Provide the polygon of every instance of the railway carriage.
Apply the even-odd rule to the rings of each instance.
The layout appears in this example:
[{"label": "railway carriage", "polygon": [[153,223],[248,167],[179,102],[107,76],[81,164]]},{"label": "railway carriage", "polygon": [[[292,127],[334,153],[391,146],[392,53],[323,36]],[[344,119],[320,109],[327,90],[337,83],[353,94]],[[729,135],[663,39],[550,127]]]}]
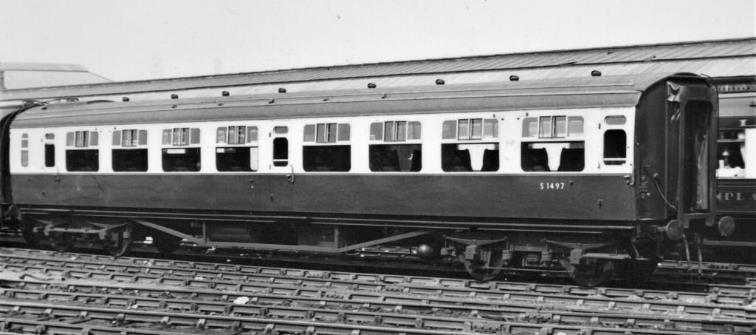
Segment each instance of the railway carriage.
[{"label": "railway carriage", "polygon": [[728,216],[734,219],[721,226],[709,228],[705,244],[721,248],[713,250],[719,255],[739,256],[735,258],[747,262],[752,262],[756,260],[753,255],[753,249],[756,245],[756,94],[752,92],[740,92],[720,95],[721,109],[719,124],[718,147],[718,166],[717,170],[718,184],[718,212],[723,216]]},{"label": "railway carriage", "polygon": [[361,90],[271,94],[140,102],[90,101],[37,106],[3,119],[9,130],[9,156],[2,181],[7,213],[12,213],[30,243],[46,238],[61,251],[86,238],[99,240],[116,256],[126,251],[130,241],[150,236],[161,251],[170,252],[181,240],[203,246],[333,254],[354,253],[371,247],[406,246],[425,259],[457,259],[477,280],[493,279],[502,268],[565,268],[582,285],[596,285],[621,267],[652,269],[661,250],[685,239],[686,233],[714,225],[717,110],[717,90],[705,79],[690,74],[575,78],[391,89],[369,88]]}]

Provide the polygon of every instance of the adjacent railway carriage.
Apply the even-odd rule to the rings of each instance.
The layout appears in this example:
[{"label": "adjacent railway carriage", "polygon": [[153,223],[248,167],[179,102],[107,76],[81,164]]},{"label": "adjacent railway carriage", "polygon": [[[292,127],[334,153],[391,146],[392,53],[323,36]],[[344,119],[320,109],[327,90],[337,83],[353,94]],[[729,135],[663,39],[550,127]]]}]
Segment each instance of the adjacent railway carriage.
[{"label": "adjacent railway carriage", "polygon": [[100,239],[113,254],[123,254],[131,240],[151,236],[159,249],[168,253],[181,239],[198,245],[316,253],[350,253],[376,246],[411,246],[421,257],[457,259],[478,279],[493,279],[503,267],[565,267],[581,284],[595,285],[621,267],[636,265],[651,269],[661,249],[685,238],[685,231],[714,225],[717,110],[717,93],[707,80],[691,74],[583,78],[393,89],[373,89],[168,100],[159,102],[113,102],[65,103],[34,107],[10,119],[9,170],[2,188],[30,243],[45,237],[61,250],[86,237]]},{"label": "adjacent railway carriage", "polygon": [[[748,92],[721,95],[721,111],[719,122],[717,178],[718,176],[718,212],[723,216],[730,216],[735,220],[723,220],[721,224],[708,230],[706,244],[716,246],[725,247],[723,254],[733,253],[740,254],[749,262],[755,261],[752,248],[756,247],[756,93]],[[746,247],[741,249],[732,247]]]}]

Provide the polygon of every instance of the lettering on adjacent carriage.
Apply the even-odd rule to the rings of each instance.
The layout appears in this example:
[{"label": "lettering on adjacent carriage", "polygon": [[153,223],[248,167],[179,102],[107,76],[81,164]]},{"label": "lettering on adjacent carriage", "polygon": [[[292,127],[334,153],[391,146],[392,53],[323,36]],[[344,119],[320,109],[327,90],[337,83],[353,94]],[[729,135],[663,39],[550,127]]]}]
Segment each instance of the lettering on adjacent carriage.
[{"label": "lettering on adjacent carriage", "polygon": [[716,197],[719,201],[724,202],[733,202],[748,201],[752,201],[756,202],[756,192],[719,192]]},{"label": "lettering on adjacent carriage", "polygon": [[565,189],[566,182],[540,182],[539,185],[539,189],[542,190],[561,190]]}]

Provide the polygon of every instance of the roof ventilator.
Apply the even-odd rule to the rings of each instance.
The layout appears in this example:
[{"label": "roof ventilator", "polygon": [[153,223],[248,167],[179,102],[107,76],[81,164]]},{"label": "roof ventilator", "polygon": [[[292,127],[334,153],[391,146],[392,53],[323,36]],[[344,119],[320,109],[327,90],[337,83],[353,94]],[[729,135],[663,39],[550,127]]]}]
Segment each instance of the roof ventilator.
[{"label": "roof ventilator", "polygon": [[509,80],[512,81],[519,81],[519,76],[515,75],[510,75]]},{"label": "roof ventilator", "polygon": [[374,83],[368,83],[367,86],[369,89],[373,89],[377,87],[378,86]]},{"label": "roof ventilator", "polygon": [[597,70],[592,70],[591,72],[591,76],[596,77],[598,77],[602,75],[601,71]]},{"label": "roof ventilator", "polygon": [[440,79],[436,79],[435,82],[436,85],[444,85],[445,83],[445,81],[444,80],[439,78]]}]

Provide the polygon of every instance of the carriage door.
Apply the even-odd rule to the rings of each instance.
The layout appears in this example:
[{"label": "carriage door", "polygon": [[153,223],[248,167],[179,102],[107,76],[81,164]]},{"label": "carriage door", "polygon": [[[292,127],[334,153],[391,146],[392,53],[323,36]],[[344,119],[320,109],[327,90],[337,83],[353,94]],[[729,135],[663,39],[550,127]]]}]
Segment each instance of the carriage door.
[{"label": "carriage door", "polygon": [[295,190],[294,190],[296,178],[293,165],[292,145],[290,139],[291,130],[288,126],[278,125],[273,128],[271,135],[272,141],[271,156],[272,154],[271,170],[274,174],[271,178],[269,184],[270,188],[267,196],[271,210],[288,211],[293,209],[292,205],[294,202]]},{"label": "carriage door", "polygon": [[272,170],[280,170],[283,168],[287,168],[290,166],[289,161],[289,153],[288,126],[275,126],[272,135],[273,139],[272,144],[273,145],[272,152]]},{"label": "carriage door", "polygon": [[679,177],[681,189],[680,196],[680,206],[683,211],[688,213],[709,211],[711,207],[711,180],[709,171],[711,151],[711,123],[712,105],[706,101],[688,101],[685,106],[685,110],[682,116],[680,140],[682,151],[680,157],[681,173]]},{"label": "carriage door", "polygon": [[714,169],[715,163],[716,120],[712,119],[714,115],[713,105],[711,100],[716,98],[709,95],[707,90],[694,86],[678,86],[670,83],[670,97],[674,100],[669,116],[668,149],[670,161],[668,167],[669,195],[673,195],[676,200],[677,217],[687,227],[691,220],[706,220],[707,224],[713,224]]}]

